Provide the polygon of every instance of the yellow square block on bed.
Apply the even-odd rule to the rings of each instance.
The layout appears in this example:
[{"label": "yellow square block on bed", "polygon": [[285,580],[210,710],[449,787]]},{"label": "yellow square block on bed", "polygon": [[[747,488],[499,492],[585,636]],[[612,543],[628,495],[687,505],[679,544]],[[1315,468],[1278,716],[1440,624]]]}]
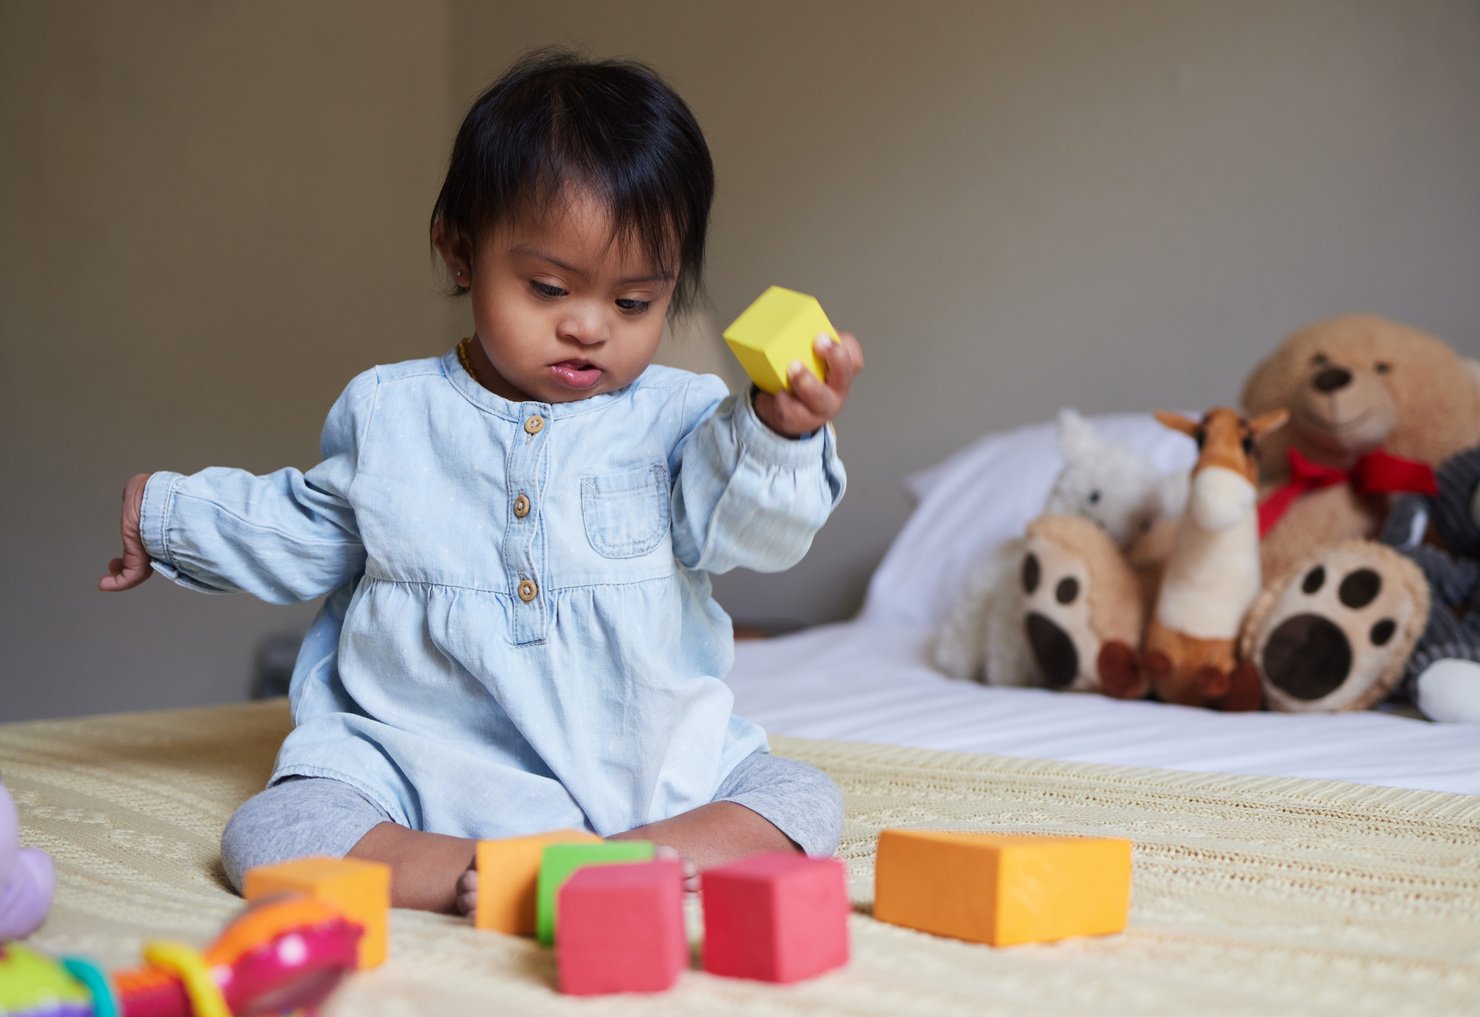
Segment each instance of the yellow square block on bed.
[{"label": "yellow square block on bed", "polygon": [[474,915],[475,926],[480,929],[518,935],[534,935],[537,930],[537,884],[544,848],[552,844],[600,841],[600,837],[586,831],[568,829],[527,836],[479,841],[476,849],[475,862],[478,873],[478,900]]},{"label": "yellow square block on bed", "polygon": [[880,834],[877,847],[874,918],[943,936],[1000,946],[1121,932],[1127,923],[1131,883],[1131,844],[1129,840],[887,829]]},{"label": "yellow square block on bed", "polygon": [[750,377],[760,389],[774,394],[789,389],[788,371],[792,362],[799,361],[819,379],[825,378],[825,366],[816,353],[814,344],[818,334],[827,334],[836,343],[839,337],[816,298],[778,286],[771,286],[722,333],[732,352]]},{"label": "yellow square block on bed", "polygon": [[386,959],[388,948],[388,918],[390,906],[391,875],[389,866],[379,863],[347,858],[310,857],[248,870],[243,881],[243,897],[249,901],[285,893],[298,893],[314,897],[327,903],[364,929],[358,948],[358,969],[363,970],[377,966]]}]

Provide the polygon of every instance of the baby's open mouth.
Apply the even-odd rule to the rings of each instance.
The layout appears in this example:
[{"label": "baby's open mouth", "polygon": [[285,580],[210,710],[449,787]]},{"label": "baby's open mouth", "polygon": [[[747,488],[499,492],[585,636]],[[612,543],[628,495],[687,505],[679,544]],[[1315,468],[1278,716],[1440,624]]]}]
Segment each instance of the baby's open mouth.
[{"label": "baby's open mouth", "polygon": [[584,360],[568,360],[551,365],[550,371],[559,381],[568,387],[579,390],[592,387],[599,381],[603,373],[601,369]]}]

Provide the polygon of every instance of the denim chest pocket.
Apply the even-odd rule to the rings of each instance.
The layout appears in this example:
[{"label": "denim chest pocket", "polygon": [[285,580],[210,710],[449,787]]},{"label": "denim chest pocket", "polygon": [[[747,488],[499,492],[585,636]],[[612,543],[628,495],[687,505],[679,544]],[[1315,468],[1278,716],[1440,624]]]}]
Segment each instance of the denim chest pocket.
[{"label": "denim chest pocket", "polygon": [[609,558],[633,558],[648,554],[663,542],[670,529],[670,491],[667,467],[662,464],[651,464],[613,473],[583,477],[581,484],[581,499],[584,524],[589,543],[600,554]]}]

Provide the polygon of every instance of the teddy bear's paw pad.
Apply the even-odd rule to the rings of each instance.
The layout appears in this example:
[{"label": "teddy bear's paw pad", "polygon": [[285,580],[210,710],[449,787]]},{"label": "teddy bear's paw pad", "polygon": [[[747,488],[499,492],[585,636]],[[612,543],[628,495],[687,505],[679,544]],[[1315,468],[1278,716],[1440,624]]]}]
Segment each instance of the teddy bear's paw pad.
[{"label": "teddy bear's paw pad", "polygon": [[1086,567],[1083,559],[1073,552],[1043,537],[1029,537],[1021,564],[1019,576],[1023,600],[1023,623],[1028,645],[1043,681],[1049,687],[1062,690],[1092,690],[1098,687],[1098,678],[1093,670],[1099,650],[1099,642],[1090,628]]},{"label": "teddy bear's paw pad", "polygon": [[1276,587],[1252,610],[1248,624],[1253,634],[1253,659],[1260,674],[1268,703],[1274,709],[1292,712],[1336,711],[1366,708],[1381,699],[1396,683],[1427,616],[1426,588],[1415,566],[1391,550],[1359,540],[1334,546],[1293,572],[1281,587]]}]

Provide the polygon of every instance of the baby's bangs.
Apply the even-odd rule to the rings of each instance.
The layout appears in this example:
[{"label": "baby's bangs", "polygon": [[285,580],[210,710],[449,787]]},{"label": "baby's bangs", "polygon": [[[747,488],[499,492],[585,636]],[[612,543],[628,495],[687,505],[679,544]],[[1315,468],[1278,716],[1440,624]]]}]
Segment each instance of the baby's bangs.
[{"label": "baby's bangs", "polygon": [[644,181],[597,172],[588,162],[557,158],[544,161],[538,174],[532,173],[514,199],[522,209],[522,215],[548,220],[568,213],[573,195],[586,193],[597,201],[611,222],[611,243],[619,249],[637,251],[657,273],[683,278],[683,239],[688,233],[687,210],[666,200],[671,191],[660,182]]},{"label": "baby's bangs", "polygon": [[663,107],[678,100],[663,88],[658,95],[645,96],[598,88],[580,94],[556,92],[544,179],[532,182],[538,190],[584,188],[603,201],[612,223],[614,243],[635,245],[659,273],[678,276],[673,302],[674,310],[684,310],[694,297],[701,273],[708,211],[713,191],[713,174],[706,145],[691,119],[687,126],[649,108],[655,103]]}]

